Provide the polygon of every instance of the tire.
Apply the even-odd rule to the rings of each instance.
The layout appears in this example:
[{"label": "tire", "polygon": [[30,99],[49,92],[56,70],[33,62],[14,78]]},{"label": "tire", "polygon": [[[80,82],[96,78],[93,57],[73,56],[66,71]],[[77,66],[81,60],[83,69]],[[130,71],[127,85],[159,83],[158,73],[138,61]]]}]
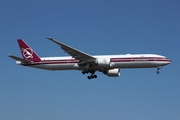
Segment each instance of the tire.
[{"label": "tire", "polygon": [[94,75],[94,78],[97,78],[97,75]]},{"label": "tire", "polygon": [[159,74],[159,71],[156,71],[157,74]]}]

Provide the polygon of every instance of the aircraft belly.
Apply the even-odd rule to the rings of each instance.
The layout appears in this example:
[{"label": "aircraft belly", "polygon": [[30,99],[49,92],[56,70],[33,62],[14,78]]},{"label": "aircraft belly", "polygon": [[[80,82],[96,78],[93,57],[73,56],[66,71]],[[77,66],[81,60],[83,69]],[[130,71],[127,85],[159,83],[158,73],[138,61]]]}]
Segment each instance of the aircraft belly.
[{"label": "aircraft belly", "polygon": [[75,70],[79,68],[78,65],[74,64],[42,64],[44,65],[41,64],[39,65],[31,65],[31,67],[42,69],[51,70]]}]

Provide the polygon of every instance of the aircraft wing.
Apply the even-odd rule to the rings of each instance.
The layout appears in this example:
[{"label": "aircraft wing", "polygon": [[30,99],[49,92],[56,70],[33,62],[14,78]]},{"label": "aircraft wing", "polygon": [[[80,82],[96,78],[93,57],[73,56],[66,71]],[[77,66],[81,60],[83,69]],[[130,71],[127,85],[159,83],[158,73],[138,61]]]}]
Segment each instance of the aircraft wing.
[{"label": "aircraft wing", "polygon": [[97,59],[88,54],[78,50],[67,45],[52,38],[46,37],[48,39],[59,45],[61,48],[62,49],[67,53],[73,57],[74,58],[81,61],[88,60],[95,60]]}]

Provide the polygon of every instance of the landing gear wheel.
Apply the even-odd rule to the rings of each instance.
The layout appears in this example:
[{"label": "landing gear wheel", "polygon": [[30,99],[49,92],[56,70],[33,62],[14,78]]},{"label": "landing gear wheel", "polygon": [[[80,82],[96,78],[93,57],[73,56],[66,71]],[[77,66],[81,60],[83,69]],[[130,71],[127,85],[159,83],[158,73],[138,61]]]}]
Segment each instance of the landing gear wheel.
[{"label": "landing gear wheel", "polygon": [[86,69],[84,70],[87,75],[89,72],[89,71],[90,70]]},{"label": "landing gear wheel", "polygon": [[83,69],[82,74],[88,74],[89,72],[89,70],[87,69],[85,70],[84,71]]},{"label": "landing gear wheel", "polygon": [[159,71],[156,71],[157,74],[159,74]]},{"label": "landing gear wheel", "polygon": [[97,78],[97,75],[93,75],[93,73],[91,76],[87,76],[87,77],[89,80],[92,79]]},{"label": "landing gear wheel", "polygon": [[91,78],[91,76],[86,77],[90,80]]},{"label": "landing gear wheel", "polygon": [[94,78],[97,78],[97,75],[94,75]]},{"label": "landing gear wheel", "polygon": [[160,65],[158,68],[157,66],[157,70],[156,73],[159,74],[160,72],[159,71],[162,67]]}]

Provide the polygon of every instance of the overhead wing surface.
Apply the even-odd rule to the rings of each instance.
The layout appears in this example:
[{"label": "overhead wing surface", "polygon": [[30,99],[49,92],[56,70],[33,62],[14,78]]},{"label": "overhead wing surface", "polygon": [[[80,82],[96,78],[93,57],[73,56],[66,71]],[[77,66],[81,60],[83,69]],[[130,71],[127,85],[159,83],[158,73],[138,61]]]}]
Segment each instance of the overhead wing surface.
[{"label": "overhead wing surface", "polygon": [[65,44],[54,39],[49,37],[45,37],[48,39],[59,45],[61,48],[62,49],[67,53],[73,57],[74,58],[81,61],[85,61],[88,60],[86,61],[95,60],[97,59],[88,54],[78,50]]}]

